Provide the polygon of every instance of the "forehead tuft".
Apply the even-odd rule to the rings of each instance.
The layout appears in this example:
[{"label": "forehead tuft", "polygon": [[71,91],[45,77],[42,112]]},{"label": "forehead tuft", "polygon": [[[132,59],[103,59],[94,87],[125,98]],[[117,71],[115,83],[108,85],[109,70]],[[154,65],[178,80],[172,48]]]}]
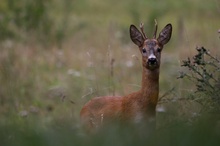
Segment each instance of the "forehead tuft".
[{"label": "forehead tuft", "polygon": [[151,40],[146,41],[146,45],[149,46],[156,46],[157,45],[157,41],[153,39]]}]

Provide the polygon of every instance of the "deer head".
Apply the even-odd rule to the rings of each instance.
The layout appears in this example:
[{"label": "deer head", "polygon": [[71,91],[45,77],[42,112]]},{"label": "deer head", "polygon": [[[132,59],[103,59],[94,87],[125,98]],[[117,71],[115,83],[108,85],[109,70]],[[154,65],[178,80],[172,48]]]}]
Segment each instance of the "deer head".
[{"label": "deer head", "polygon": [[155,20],[155,29],[154,34],[152,39],[147,38],[147,37],[144,32],[143,26],[142,22],[140,26],[141,32],[133,25],[130,26],[130,37],[133,42],[138,46],[140,51],[142,55],[142,63],[143,67],[152,70],[154,70],[160,67],[160,63],[161,53],[162,50],[164,45],[170,40],[172,32],[172,26],[171,24],[167,24],[159,34],[158,38],[156,38],[157,28],[157,23]]}]

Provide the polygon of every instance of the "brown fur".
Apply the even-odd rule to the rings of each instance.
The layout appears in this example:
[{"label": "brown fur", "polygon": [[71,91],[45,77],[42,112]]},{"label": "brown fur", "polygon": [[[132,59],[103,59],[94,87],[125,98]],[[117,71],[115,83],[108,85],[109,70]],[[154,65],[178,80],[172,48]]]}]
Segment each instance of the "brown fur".
[{"label": "brown fur", "polygon": [[[148,39],[143,32],[143,25],[141,25],[142,34],[135,26],[131,25],[130,29],[130,33],[132,41],[137,45],[138,45],[140,50],[142,54],[142,64],[143,68],[142,73],[142,85],[140,90],[136,92],[129,94],[125,96],[111,96],[97,97],[92,99],[87,103],[85,105],[82,109],[80,113],[82,124],[90,130],[94,128],[99,127],[104,124],[110,122],[117,120],[121,121],[138,122],[150,120],[155,118],[157,101],[159,92],[159,77],[160,57],[160,53],[163,48],[163,45],[167,43],[170,39],[172,31],[172,27],[169,23],[162,31],[157,39]],[[156,63],[152,65],[149,62],[149,56],[153,54],[156,58]],[[147,49],[144,52],[143,49]],[[156,37],[156,34],[153,35]]]}]

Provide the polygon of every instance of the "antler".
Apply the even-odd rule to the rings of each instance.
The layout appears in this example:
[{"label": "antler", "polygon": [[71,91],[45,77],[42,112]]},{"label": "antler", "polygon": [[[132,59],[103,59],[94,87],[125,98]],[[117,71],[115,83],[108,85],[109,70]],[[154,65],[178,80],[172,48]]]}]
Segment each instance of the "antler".
[{"label": "antler", "polygon": [[144,38],[144,39],[148,39],[147,38],[144,32],[144,26],[143,28],[144,24],[142,23],[141,22],[140,27],[141,31]]},{"label": "antler", "polygon": [[155,29],[153,37],[155,40],[156,38],[158,25],[157,24],[156,18],[155,21]]}]

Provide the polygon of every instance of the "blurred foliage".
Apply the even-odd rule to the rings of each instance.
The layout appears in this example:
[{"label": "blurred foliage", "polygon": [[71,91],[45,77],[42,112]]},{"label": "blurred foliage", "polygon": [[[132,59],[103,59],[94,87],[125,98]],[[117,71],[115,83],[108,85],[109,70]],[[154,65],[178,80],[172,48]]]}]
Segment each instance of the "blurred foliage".
[{"label": "blurred foliage", "polygon": [[27,146],[31,145],[36,146],[42,145],[55,146],[65,145],[66,146],[82,146],[86,145],[95,146],[99,145],[106,146],[119,146],[123,145],[130,146],[139,145],[162,146],[176,146],[180,145],[195,146],[200,145],[207,146],[211,145],[213,146],[217,146],[220,144],[219,135],[220,137],[219,127],[219,123],[215,120],[220,118],[219,115],[204,115],[192,125],[188,125],[185,123],[174,123],[170,125],[165,128],[155,130],[157,131],[149,132],[146,128],[130,127],[125,125],[119,128],[118,125],[113,125],[102,130],[95,134],[88,135],[84,133],[74,126],[68,122],[52,122],[44,128],[41,122],[32,121],[32,125],[26,123],[30,122],[26,122],[31,118],[21,119],[20,123],[10,122],[12,123],[0,127],[0,131],[1,145],[14,146]]},{"label": "blurred foliage", "polygon": [[0,5],[0,18],[1,16],[0,25],[0,35],[1,39],[4,39],[14,37],[21,37],[25,31],[25,34],[26,32],[28,36],[34,33],[38,35],[43,34],[41,35],[49,36],[50,31],[52,23],[48,15],[47,8],[51,1],[49,0],[45,1],[41,0],[35,1],[37,0],[28,1],[30,0],[22,0],[18,1],[14,0],[3,0]]}]

